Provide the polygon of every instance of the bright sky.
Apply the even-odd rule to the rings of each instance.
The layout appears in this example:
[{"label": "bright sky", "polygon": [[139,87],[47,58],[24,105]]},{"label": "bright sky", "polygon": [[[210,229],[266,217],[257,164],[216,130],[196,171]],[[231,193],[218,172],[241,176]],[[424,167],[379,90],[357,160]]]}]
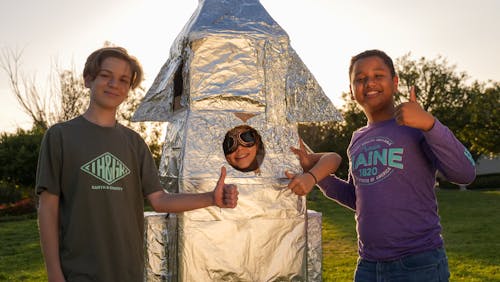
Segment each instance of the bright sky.
[{"label": "bright sky", "polygon": [[[421,0],[415,1],[393,0],[260,0],[263,5],[274,19],[283,27],[290,36],[291,44],[319,82],[325,92],[336,106],[342,106],[340,95],[348,90],[347,70],[350,57],[364,50],[377,48],[385,51],[394,59],[411,51],[414,60],[423,56],[431,60],[441,54],[460,71],[465,71],[475,80],[486,81],[490,79],[500,82],[500,0]],[[0,5],[0,49],[24,49],[22,71],[29,76],[36,76],[37,84],[43,85],[56,62],[60,68],[69,69],[73,67],[80,73],[87,56],[106,41],[125,47],[143,63],[146,79],[142,86],[148,89],[160,68],[167,61],[171,44],[198,5],[198,0],[94,0],[78,1],[56,0],[1,0]],[[17,127],[31,128],[31,121],[18,105],[10,89],[5,72],[0,71],[0,132],[13,132]]]}]

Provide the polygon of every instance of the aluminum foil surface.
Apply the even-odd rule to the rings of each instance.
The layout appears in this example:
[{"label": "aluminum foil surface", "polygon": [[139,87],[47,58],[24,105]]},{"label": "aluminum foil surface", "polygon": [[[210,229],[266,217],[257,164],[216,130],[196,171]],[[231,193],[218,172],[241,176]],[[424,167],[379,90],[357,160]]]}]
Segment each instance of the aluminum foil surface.
[{"label": "aluminum foil surface", "polygon": [[[177,265],[177,235],[174,231],[176,230],[176,219],[175,214],[171,214],[150,212],[145,212],[145,251],[146,255],[145,262],[145,277],[144,281],[177,281],[172,278],[177,276],[176,269],[169,269],[168,266]],[[313,210],[307,210],[307,281],[322,281],[322,214]]]},{"label": "aluminum foil surface", "polygon": [[156,282],[165,281],[172,281],[172,277],[176,276],[177,274],[175,269],[170,269],[168,265],[176,265],[177,254],[176,250],[177,242],[177,238],[176,227],[177,223],[175,214],[148,212],[144,212],[144,219],[145,230],[144,234],[145,258],[144,281]]},{"label": "aluminum foil surface", "polygon": [[322,281],[322,213],[312,210],[307,210],[307,237],[308,235],[307,243],[308,247],[307,260],[308,281]]},{"label": "aluminum foil surface", "polygon": [[[296,196],[287,189],[288,180],[284,172],[301,173],[299,162],[289,147],[299,145],[298,122],[332,122],[341,120],[341,116],[291,46],[288,35],[271,17],[258,0],[201,0],[197,9],[176,39],[170,51],[170,57],[160,71],[134,116],[134,121],[165,121],[167,129],[160,169],[160,173],[166,189],[171,192],[199,193],[214,190],[222,165],[227,168],[226,183],[237,184],[239,192],[239,201],[236,209],[221,209],[214,207],[178,214],[177,235],[177,261],[173,260],[167,267],[173,274],[168,276],[169,281],[308,281],[308,272],[318,268],[308,266],[308,239],[307,213],[305,197]],[[263,156],[258,169],[246,172],[230,165],[221,147],[227,132],[241,125],[249,126],[259,133],[263,146]]]}]

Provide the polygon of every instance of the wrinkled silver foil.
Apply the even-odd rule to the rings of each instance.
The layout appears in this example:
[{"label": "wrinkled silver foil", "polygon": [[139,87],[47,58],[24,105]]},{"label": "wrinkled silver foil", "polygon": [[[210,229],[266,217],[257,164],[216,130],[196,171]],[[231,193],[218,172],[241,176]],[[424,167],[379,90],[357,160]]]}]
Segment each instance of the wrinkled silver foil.
[{"label": "wrinkled silver foil", "polygon": [[145,258],[144,281],[156,282],[167,281],[174,281],[171,279],[177,275],[175,269],[170,269],[168,265],[176,265],[177,253],[177,236],[176,229],[177,221],[175,214],[149,212],[145,212],[144,215],[145,220],[144,233]]},{"label": "wrinkled silver foil", "polygon": [[308,210],[307,217],[307,244],[308,248],[307,255],[307,261],[308,281],[322,281],[322,213],[312,210]]},{"label": "wrinkled silver foil", "polygon": [[[176,269],[168,269],[169,265],[176,265],[177,253],[177,242],[176,233],[169,231],[175,230],[176,222],[175,214],[149,212],[145,212],[145,270],[145,277],[144,281],[175,281],[171,278],[176,277]],[[307,281],[322,281],[322,213],[307,209]]]},{"label": "wrinkled silver foil", "polygon": [[[299,147],[298,124],[302,122],[332,122],[341,120],[341,116],[292,47],[287,34],[271,17],[258,0],[201,0],[198,7],[171,47],[170,55],[133,117],[134,121],[166,121],[166,135],[159,170],[165,189],[173,193],[179,192],[196,193],[212,191],[219,177],[221,166],[227,167],[226,183],[237,184],[239,192],[239,201],[236,209],[221,209],[213,207],[178,214],[176,227],[167,231],[176,233],[175,252],[168,247],[168,254],[177,253],[177,259],[167,259],[167,274],[159,274],[171,281],[321,281],[321,259],[318,266],[309,264],[321,256],[321,250],[312,258],[308,258],[307,250],[313,247],[307,241],[316,237],[309,232],[305,197],[296,196],[287,189],[288,180],[284,172],[301,173],[302,169],[290,146]],[[231,167],[226,161],[222,148],[222,142],[227,131],[243,123],[258,130],[265,148],[265,156],[258,172],[241,172]],[[310,223],[316,222],[317,215]]]}]

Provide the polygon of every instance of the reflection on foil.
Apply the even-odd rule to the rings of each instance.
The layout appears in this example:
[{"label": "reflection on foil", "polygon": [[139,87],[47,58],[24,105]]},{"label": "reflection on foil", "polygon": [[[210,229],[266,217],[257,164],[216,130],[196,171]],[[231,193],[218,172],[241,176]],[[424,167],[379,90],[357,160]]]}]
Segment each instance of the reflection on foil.
[{"label": "reflection on foil", "polygon": [[144,215],[145,220],[144,243],[146,252],[144,261],[145,263],[144,275],[145,281],[157,282],[162,281],[173,281],[172,278],[176,276],[176,270],[168,267],[172,265],[176,265],[177,254],[176,249],[177,243],[176,222],[176,218],[175,214],[160,213],[152,212],[145,212]]},{"label": "reflection on foil", "polygon": [[[146,248],[145,261],[145,277],[144,281],[177,281],[171,278],[176,277],[176,269],[169,269],[168,266],[177,265],[177,242],[176,233],[171,231],[176,229],[176,218],[174,214],[159,213],[151,212],[145,212],[145,244]],[[322,214],[312,210],[307,210],[307,281],[322,281]]]},{"label": "reflection on foil", "polygon": [[321,281],[322,279],[322,217],[322,213],[311,210],[308,210],[307,223],[307,244],[308,248],[307,255],[307,261],[308,281]]},{"label": "reflection on foil", "polygon": [[[176,259],[167,259],[166,274],[159,275],[170,281],[321,281],[321,215],[307,213],[305,197],[296,196],[287,189],[288,180],[283,172],[302,173],[301,166],[289,147],[299,145],[298,122],[338,122],[342,118],[310,72],[290,45],[288,35],[271,17],[258,0],[201,0],[197,9],[176,39],[171,49],[170,57],[160,71],[134,116],[134,121],[166,121],[166,134],[161,163],[159,169],[165,189],[172,193],[181,192],[196,193],[212,191],[218,179],[221,165],[227,168],[226,183],[237,184],[240,193],[237,209],[207,208],[179,214],[175,225],[166,229],[168,234],[176,233],[176,241],[167,243],[165,254]],[[222,147],[224,136],[231,128],[246,124],[258,132],[265,147],[265,156],[256,172],[239,171],[228,165]],[[162,254],[149,245],[152,238],[146,238],[148,255],[153,252]],[[320,241],[313,244],[315,238]]]}]

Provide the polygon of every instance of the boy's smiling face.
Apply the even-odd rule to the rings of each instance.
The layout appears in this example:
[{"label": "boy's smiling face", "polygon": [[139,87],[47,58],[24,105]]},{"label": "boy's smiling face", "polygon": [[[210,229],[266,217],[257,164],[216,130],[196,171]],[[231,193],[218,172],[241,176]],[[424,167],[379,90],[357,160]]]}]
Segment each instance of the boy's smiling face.
[{"label": "boy's smiling face", "polygon": [[116,110],[117,107],[127,98],[130,87],[130,83],[132,74],[130,66],[127,61],[113,57],[108,57],[102,61],[100,70],[95,78],[93,79],[89,76],[85,78],[85,86],[91,90],[91,102],[94,107],[98,107],[104,109]]},{"label": "boy's smiling face", "polygon": [[364,110],[369,121],[378,121],[390,119],[394,112],[394,105],[393,94],[397,92],[398,76],[392,76],[389,68],[382,59],[376,56],[372,56],[360,59],[354,63],[351,75],[350,87],[351,95]]},{"label": "boy's smiling face", "polygon": [[246,147],[239,144],[237,148],[233,153],[226,155],[226,159],[230,165],[239,170],[247,171],[248,169],[253,170],[257,168],[252,167],[256,165],[257,148],[257,144],[250,147]]}]

